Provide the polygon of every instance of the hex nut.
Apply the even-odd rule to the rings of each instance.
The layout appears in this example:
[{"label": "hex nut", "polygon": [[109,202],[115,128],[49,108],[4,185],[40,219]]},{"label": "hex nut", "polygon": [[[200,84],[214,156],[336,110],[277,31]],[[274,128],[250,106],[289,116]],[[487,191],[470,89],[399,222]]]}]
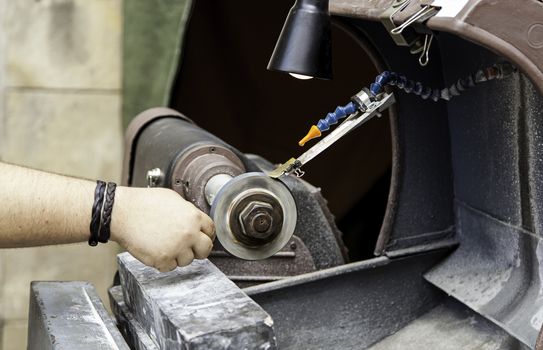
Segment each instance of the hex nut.
[{"label": "hex nut", "polygon": [[272,215],[273,207],[268,203],[257,201],[252,201],[240,212],[239,217],[240,226],[244,234],[250,237],[261,239],[264,239],[270,236],[273,231],[274,224]]}]

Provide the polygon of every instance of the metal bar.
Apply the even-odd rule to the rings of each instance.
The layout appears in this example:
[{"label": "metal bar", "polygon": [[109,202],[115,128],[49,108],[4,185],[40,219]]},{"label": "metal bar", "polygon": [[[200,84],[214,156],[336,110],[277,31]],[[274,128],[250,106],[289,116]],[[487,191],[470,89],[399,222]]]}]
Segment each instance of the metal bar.
[{"label": "metal bar", "polygon": [[300,167],[306,164],[348,133],[374,117],[394,103],[394,98],[393,94],[385,94],[382,99],[374,102],[368,106],[368,109],[363,114],[355,113],[350,116],[329,134],[299,157],[297,159],[300,164]]},{"label": "metal bar", "polygon": [[125,303],[121,286],[115,286],[110,288],[108,292],[109,296],[111,309],[117,321],[117,325],[124,336],[131,349],[136,350],[159,350],[159,348],[155,342],[150,338],[143,327],[135,318]]},{"label": "metal bar", "polygon": [[96,349],[111,350],[130,350],[116,326],[114,320],[110,317],[99,298],[93,286],[87,282],[32,282],[30,289],[30,305],[29,318],[28,349],[71,349],[92,350]]},{"label": "metal bar", "polygon": [[253,348],[276,349],[272,320],[266,312],[243,292],[208,260],[195,260],[191,265],[166,273],[160,273],[155,269],[146,266],[127,253],[118,254],[119,271],[124,299],[134,317],[160,349],[180,350],[202,348],[203,343],[206,349],[222,349],[226,336],[230,349],[242,349],[249,343]]},{"label": "metal bar", "polygon": [[234,281],[255,282],[265,282],[281,280],[290,277],[288,276],[252,276],[232,275],[228,275],[228,279],[229,278]]},{"label": "metal bar", "polygon": [[205,197],[207,202],[210,206],[213,204],[214,199],[217,194],[227,183],[233,179],[233,176],[226,174],[219,174],[210,178],[206,184],[204,190]]},{"label": "metal bar", "polygon": [[[277,252],[277,253],[271,256],[270,259],[273,258],[295,258],[297,253],[293,252]],[[210,257],[232,257],[232,255],[224,251],[212,251],[210,255]]]}]

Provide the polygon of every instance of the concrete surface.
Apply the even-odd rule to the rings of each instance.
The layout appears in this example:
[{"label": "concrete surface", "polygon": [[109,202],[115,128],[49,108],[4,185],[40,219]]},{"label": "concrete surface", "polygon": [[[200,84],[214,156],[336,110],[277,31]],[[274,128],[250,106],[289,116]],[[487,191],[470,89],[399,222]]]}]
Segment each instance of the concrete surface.
[{"label": "concrete surface", "polygon": [[6,68],[7,84],[11,87],[23,87],[73,89],[103,89],[118,90],[121,83],[121,40],[122,0],[19,0],[7,2],[4,22],[6,39]]}]

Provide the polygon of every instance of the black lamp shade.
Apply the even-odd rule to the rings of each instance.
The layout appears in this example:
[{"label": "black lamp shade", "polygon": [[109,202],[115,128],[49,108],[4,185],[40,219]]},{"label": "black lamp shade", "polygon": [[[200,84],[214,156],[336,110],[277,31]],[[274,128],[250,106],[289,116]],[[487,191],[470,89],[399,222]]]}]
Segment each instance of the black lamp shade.
[{"label": "black lamp shade", "polygon": [[271,70],[293,73],[324,79],[332,79],[331,56],[331,24],[328,6],[329,0],[297,0],[291,9],[286,20],[267,68]]}]

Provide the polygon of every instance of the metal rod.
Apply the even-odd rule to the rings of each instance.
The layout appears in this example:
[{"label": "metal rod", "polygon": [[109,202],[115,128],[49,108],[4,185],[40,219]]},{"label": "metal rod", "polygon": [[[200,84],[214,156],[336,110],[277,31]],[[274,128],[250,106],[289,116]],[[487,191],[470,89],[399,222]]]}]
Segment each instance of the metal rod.
[{"label": "metal rod", "polygon": [[350,116],[328,135],[304,153],[297,159],[301,167],[314,158],[334,143],[354,129],[372,118],[388,107],[394,102],[394,98],[392,94],[385,94],[382,100],[374,102],[369,106],[366,112],[360,114],[359,112],[355,113]]},{"label": "metal rod", "polygon": [[212,205],[214,199],[217,194],[227,183],[233,179],[232,175],[224,174],[219,174],[210,178],[206,184],[204,189],[206,201],[207,201],[209,205]]}]

